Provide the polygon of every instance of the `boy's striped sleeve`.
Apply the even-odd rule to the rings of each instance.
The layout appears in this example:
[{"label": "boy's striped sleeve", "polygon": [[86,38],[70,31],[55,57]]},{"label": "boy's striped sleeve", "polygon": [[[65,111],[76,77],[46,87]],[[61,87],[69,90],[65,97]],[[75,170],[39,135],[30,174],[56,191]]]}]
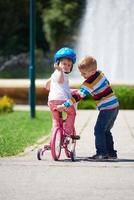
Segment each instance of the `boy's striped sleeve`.
[{"label": "boy's striped sleeve", "polygon": [[67,107],[69,107],[75,103],[79,101],[89,94],[90,94],[89,90],[87,90],[87,89],[83,84],[80,89],[79,88],[78,92],[77,92],[72,96],[73,97],[64,102],[64,106]]}]

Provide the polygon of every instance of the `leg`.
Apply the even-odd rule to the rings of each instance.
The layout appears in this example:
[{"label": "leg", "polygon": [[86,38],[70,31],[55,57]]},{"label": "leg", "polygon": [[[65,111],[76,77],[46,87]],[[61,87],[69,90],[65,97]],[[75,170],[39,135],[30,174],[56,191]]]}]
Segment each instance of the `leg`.
[{"label": "leg", "polygon": [[113,148],[113,144],[114,144],[112,135],[110,131],[113,126],[115,120],[118,113],[118,109],[114,109],[112,110],[104,111],[100,112],[95,126],[95,139],[96,149],[98,154],[109,154],[109,152],[116,152]]},{"label": "leg", "polygon": [[110,119],[109,123],[107,127],[106,134],[106,141],[108,153],[110,156],[117,157],[117,152],[118,151],[114,150],[114,143],[112,134],[111,130],[113,126],[116,119],[118,113],[118,109],[114,109],[112,112],[111,117],[111,121]]},{"label": "leg", "polygon": [[48,105],[52,114],[52,118],[53,126],[52,125],[53,129],[60,126],[60,119],[59,112],[56,110],[55,109],[57,106],[58,105],[63,103],[64,102],[59,100],[56,100],[48,102]]},{"label": "leg", "polygon": [[105,117],[104,112],[100,112],[98,116],[96,124],[94,129],[95,141],[96,153],[99,155],[107,155],[107,151],[106,140],[105,134],[106,126],[105,128],[106,124],[106,121]]},{"label": "leg", "polygon": [[74,126],[76,114],[76,110],[73,105],[69,107],[66,112],[67,113],[67,117],[64,125],[65,131],[70,134],[73,134],[75,129]]}]

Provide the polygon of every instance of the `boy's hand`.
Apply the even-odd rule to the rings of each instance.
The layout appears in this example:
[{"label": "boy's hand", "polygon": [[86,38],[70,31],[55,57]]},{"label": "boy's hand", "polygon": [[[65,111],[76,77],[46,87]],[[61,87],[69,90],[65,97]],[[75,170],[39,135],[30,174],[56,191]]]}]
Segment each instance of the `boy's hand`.
[{"label": "boy's hand", "polygon": [[61,112],[66,111],[66,106],[65,108],[64,104],[60,105],[58,105],[57,108],[58,111]]}]

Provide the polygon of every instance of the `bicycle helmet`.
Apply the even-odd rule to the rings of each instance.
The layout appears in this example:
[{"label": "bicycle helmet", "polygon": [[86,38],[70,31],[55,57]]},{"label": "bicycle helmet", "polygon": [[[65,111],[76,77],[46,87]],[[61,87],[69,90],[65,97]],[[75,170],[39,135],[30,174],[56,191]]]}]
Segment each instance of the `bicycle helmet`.
[{"label": "bicycle helmet", "polygon": [[62,58],[68,58],[72,60],[73,64],[76,62],[76,54],[73,49],[67,47],[63,47],[65,48],[62,48],[56,52],[55,56],[54,57],[54,61],[57,62]]}]

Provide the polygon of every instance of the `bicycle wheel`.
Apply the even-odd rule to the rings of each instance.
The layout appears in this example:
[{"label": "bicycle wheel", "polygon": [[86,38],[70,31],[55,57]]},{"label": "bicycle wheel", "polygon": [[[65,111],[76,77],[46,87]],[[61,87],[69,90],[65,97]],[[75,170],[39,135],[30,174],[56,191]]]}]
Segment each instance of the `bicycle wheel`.
[{"label": "bicycle wheel", "polygon": [[65,138],[64,145],[65,155],[69,158],[71,158],[72,151],[73,153],[75,151],[76,141],[77,140],[74,140],[68,136]]},{"label": "bicycle wheel", "polygon": [[61,152],[62,137],[62,132],[61,128],[57,128],[55,129],[54,129],[51,140],[51,152],[52,156],[55,161],[59,159]]},{"label": "bicycle wheel", "polygon": [[[76,141],[77,140],[72,139],[70,136],[65,134],[64,145],[65,154],[67,158],[71,158],[71,154],[73,154],[71,152],[75,151]],[[76,135],[76,132],[74,127],[73,130],[73,135]]]},{"label": "bicycle wheel", "polygon": [[42,160],[42,158],[44,154],[47,150],[50,150],[50,145],[44,145],[44,148],[39,148],[37,152],[37,158],[38,160]]},{"label": "bicycle wheel", "polygon": [[39,150],[38,148],[37,154],[37,158],[38,160],[42,160],[43,152],[44,151],[40,148]]}]

